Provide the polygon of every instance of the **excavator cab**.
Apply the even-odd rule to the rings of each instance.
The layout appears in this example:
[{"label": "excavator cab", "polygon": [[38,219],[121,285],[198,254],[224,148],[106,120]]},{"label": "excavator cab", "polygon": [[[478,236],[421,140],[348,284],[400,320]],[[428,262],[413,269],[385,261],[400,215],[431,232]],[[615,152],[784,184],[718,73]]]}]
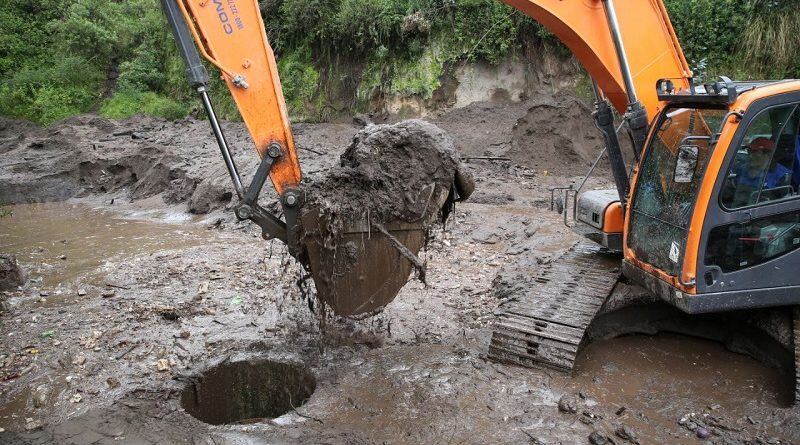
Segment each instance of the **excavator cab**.
[{"label": "excavator cab", "polygon": [[655,294],[688,313],[714,312],[796,304],[800,302],[800,276],[785,271],[800,270],[800,163],[800,81],[758,82],[725,82],[680,93],[662,91],[663,109],[654,121],[641,162],[635,173],[625,229],[624,274],[643,284]]}]

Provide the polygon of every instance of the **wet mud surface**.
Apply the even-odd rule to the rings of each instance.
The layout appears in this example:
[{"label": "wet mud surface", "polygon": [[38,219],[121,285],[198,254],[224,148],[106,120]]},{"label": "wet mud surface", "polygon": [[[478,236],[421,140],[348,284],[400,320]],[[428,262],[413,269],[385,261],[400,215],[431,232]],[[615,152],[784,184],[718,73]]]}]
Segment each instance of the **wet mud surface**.
[{"label": "wet mud surface", "polygon": [[[0,187],[5,204],[71,198],[67,203],[4,205],[13,215],[0,218],[0,253],[15,254],[30,276],[23,288],[3,293],[7,308],[0,317],[0,443],[190,443],[194,444],[247,443],[589,443],[590,435],[620,443],[800,443],[798,412],[789,406],[792,380],[780,371],[706,340],[672,334],[642,335],[591,342],[579,356],[574,376],[497,364],[486,359],[493,316],[499,302],[494,288],[520,264],[530,271],[569,248],[577,238],[549,208],[549,187],[578,182],[592,156],[578,152],[540,157],[535,150],[518,154],[515,136],[537,103],[516,104],[478,104],[431,119],[454,138],[456,149],[477,181],[475,195],[467,202],[458,204],[445,229],[437,229],[420,255],[428,264],[428,285],[411,280],[382,312],[363,321],[327,315],[322,323],[317,306],[297,286],[302,272],[280,243],[261,241],[259,229],[227,216],[225,198],[210,200],[206,215],[183,218],[202,182],[229,190],[206,123],[191,121],[176,123],[146,120],[107,123],[91,116],[45,130],[10,122],[1,131]],[[210,425],[191,415],[183,394],[216,366],[244,361],[277,363],[313,376],[315,384],[304,404],[286,395],[287,381],[266,378],[249,385],[257,401],[273,390],[290,405],[230,424]],[[48,149],[47,135],[56,132],[84,156],[105,159],[102,170],[127,163],[126,155],[149,145],[162,155],[168,172],[182,168],[197,186],[183,189],[184,180],[150,189],[138,183],[157,174],[137,173],[137,179],[103,180],[107,190],[98,193],[99,182],[81,182],[80,170],[62,159],[57,146]],[[296,127],[298,145],[302,162],[309,175],[332,167],[359,127],[346,124],[304,124]],[[240,124],[226,124],[243,171],[256,166]],[[592,128],[584,109],[560,110],[572,124],[583,119]],[[610,178],[602,176],[589,182],[589,187],[610,187]],[[92,151],[91,143],[107,137],[105,150]],[[236,372],[231,379],[246,384],[248,372]],[[133,139],[127,130],[154,140]],[[70,193],[55,194],[57,182]]]}]

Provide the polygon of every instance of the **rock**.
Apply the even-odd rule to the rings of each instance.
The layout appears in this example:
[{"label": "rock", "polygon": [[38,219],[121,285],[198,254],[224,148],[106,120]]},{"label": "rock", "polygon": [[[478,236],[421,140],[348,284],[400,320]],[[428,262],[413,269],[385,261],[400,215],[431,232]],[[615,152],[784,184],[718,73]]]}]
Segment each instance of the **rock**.
[{"label": "rock", "polygon": [[85,364],[87,360],[85,356],[81,354],[74,358],[72,362],[74,365],[81,366]]},{"label": "rock", "polygon": [[47,403],[48,397],[50,392],[48,387],[44,385],[38,385],[31,393],[31,397],[34,407],[39,408],[44,407]]},{"label": "rock", "polygon": [[610,442],[607,436],[603,434],[596,430],[588,436],[589,442],[593,445],[606,445],[610,443]]},{"label": "rock", "polygon": [[7,290],[14,290],[19,286],[25,285],[25,274],[18,264],[15,256],[13,255],[0,254],[0,291]]},{"label": "rock", "polygon": [[219,175],[210,175],[202,180],[194,190],[188,201],[189,213],[202,214],[208,213],[213,210],[224,206],[231,201],[232,195],[230,183],[229,179]]},{"label": "rock", "polygon": [[168,360],[164,359],[159,359],[156,363],[157,370],[160,372],[165,372],[170,371],[171,367]]},{"label": "rock", "polygon": [[113,289],[106,289],[101,292],[101,297],[104,298],[111,298],[115,296],[116,294],[115,290]]},{"label": "rock", "polygon": [[120,383],[118,379],[114,377],[108,377],[106,381],[109,387],[109,388],[114,389],[120,386]]},{"label": "rock", "polygon": [[70,398],[70,402],[73,403],[79,403],[82,401],[82,397],[81,395],[76,393]]},{"label": "rock", "polygon": [[559,399],[558,406],[559,411],[563,413],[576,414],[578,410],[578,399],[572,394],[566,394]]},{"label": "rock", "polygon": [[77,295],[80,296],[85,296],[87,295],[87,291],[84,289],[80,289],[77,291]]},{"label": "rock", "polygon": [[365,127],[369,125],[372,125],[373,123],[371,119],[368,115],[359,113],[353,116],[353,120],[354,124],[359,125],[357,126]]},{"label": "rock", "polygon": [[707,428],[703,427],[698,427],[695,431],[696,436],[701,439],[705,439],[711,436],[711,433]]},{"label": "rock", "polygon": [[624,424],[620,424],[615,430],[615,435],[620,438],[630,443],[639,444],[638,437],[634,430]]},{"label": "rock", "polygon": [[33,419],[34,418],[26,418],[26,422],[25,429],[27,431],[37,430],[43,428],[44,425],[42,421]]}]

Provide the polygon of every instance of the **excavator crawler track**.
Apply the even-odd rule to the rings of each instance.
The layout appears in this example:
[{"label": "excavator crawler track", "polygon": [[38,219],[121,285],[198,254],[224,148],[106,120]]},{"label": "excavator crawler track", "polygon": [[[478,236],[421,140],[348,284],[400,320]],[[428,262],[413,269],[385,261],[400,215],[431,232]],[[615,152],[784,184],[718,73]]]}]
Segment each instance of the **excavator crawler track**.
[{"label": "excavator crawler track", "polygon": [[793,310],[793,335],[795,371],[796,376],[795,381],[795,387],[794,406],[800,406],[800,307],[795,307]]},{"label": "excavator crawler track", "polygon": [[602,247],[587,241],[580,241],[556,260],[542,267],[538,274],[530,279],[530,284],[503,305],[495,322],[488,357],[497,361],[531,367],[544,367],[566,372],[572,369],[587,329],[620,277],[620,259],[603,251]]}]

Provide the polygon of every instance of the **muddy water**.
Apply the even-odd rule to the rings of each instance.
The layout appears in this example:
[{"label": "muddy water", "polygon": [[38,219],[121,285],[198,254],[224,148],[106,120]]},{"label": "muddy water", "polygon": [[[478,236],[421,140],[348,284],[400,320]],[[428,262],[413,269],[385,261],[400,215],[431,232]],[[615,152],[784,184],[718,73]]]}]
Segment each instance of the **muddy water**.
[{"label": "muddy water", "polygon": [[[113,267],[109,262],[159,250],[188,247],[200,244],[210,238],[204,228],[184,222],[171,223],[155,220],[132,219],[123,214],[83,203],[41,203],[16,205],[3,208],[11,214],[0,219],[0,252],[14,254],[27,273],[31,285],[44,291],[60,286],[102,285],[102,266]],[[50,300],[59,300],[58,295],[47,295]]]},{"label": "muddy water", "polygon": [[[310,412],[325,419],[325,425],[388,443],[487,443],[478,438],[496,437],[498,443],[525,443],[523,430],[547,443],[586,443],[586,437],[595,428],[613,435],[613,425],[625,424],[636,432],[642,444],[672,443],[701,444],[694,434],[677,423],[686,414],[710,410],[723,426],[734,429],[752,427],[745,416],[751,415],[759,422],[763,422],[763,413],[784,406],[791,394],[790,379],[750,358],[730,352],[718,343],[680,335],[662,334],[656,336],[629,336],[590,344],[580,356],[575,374],[571,377],[554,372],[499,365],[455,354],[447,346],[427,345],[382,348],[355,360],[353,372],[329,388],[327,381],[310,400]],[[561,395],[580,392],[587,398],[578,416],[560,414],[555,406]],[[595,425],[585,426],[577,419],[584,410],[599,419]]]},{"label": "muddy water", "polygon": [[656,443],[660,431],[673,433],[678,443],[683,436],[687,443],[697,443],[697,439],[679,427],[677,422],[683,415],[709,409],[733,428],[752,413],[787,406],[792,402],[793,378],[746,356],[728,351],[721,343],[675,334],[664,334],[654,336],[637,335],[597,341],[587,346],[576,362],[575,376],[566,387],[586,393],[590,404],[610,407],[614,411],[625,408],[618,418],[640,432],[645,443]]}]

